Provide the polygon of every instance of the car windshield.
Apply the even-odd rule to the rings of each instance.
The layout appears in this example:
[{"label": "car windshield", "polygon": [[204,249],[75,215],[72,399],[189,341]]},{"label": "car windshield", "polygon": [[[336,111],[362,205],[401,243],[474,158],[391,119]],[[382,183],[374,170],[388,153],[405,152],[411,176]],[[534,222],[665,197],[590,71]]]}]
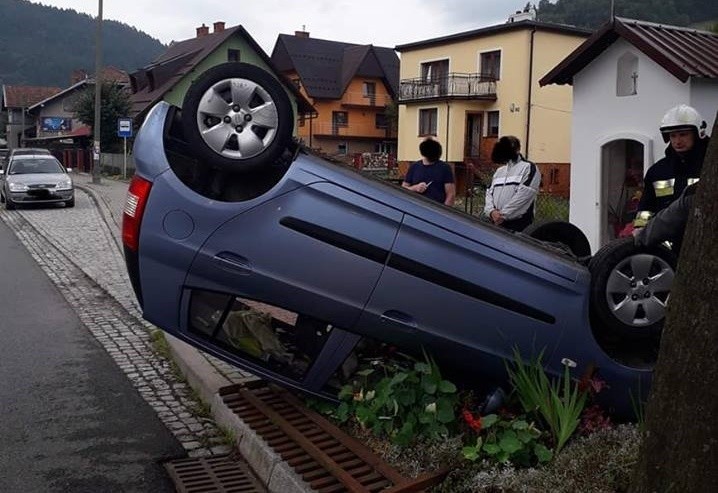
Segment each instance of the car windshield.
[{"label": "car windshield", "polygon": [[40,173],[64,173],[64,170],[58,161],[54,159],[24,159],[12,161],[9,168],[9,175]]}]

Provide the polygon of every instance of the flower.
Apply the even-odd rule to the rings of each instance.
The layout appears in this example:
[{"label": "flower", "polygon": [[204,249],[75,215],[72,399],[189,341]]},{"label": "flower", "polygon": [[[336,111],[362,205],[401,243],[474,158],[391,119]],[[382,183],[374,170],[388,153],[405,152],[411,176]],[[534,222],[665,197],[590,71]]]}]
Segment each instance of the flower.
[{"label": "flower", "polygon": [[561,361],[562,364],[570,368],[575,368],[577,365],[578,364],[574,361],[568,358],[563,358]]},{"label": "flower", "polygon": [[580,432],[585,435],[589,435],[594,432],[610,428],[612,427],[612,423],[609,417],[605,415],[604,410],[599,405],[595,404],[583,410],[579,427]]},{"label": "flower", "polygon": [[360,402],[364,400],[364,393],[362,388],[359,392],[355,392],[353,396],[353,400],[356,401]]},{"label": "flower", "polygon": [[425,407],[425,412],[435,414],[437,410],[437,406],[436,402],[432,402]]},{"label": "flower", "polygon": [[477,433],[481,432],[482,426],[481,417],[479,416],[475,418],[470,411],[465,409],[462,413],[462,416],[464,420],[471,429]]},{"label": "flower", "polygon": [[366,401],[369,401],[373,399],[376,393],[376,391],[375,390],[371,390],[367,392],[365,396]]},{"label": "flower", "polygon": [[578,387],[581,392],[587,392],[591,397],[599,393],[604,389],[608,387],[607,383],[603,380],[596,376],[589,377],[585,376],[578,382]]}]

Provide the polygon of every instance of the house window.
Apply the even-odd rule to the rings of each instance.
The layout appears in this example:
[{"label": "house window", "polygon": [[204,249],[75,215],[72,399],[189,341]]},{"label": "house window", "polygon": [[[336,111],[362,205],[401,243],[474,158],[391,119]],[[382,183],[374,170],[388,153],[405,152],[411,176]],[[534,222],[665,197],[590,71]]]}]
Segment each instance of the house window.
[{"label": "house window", "polygon": [[348,153],[348,146],[346,142],[342,142],[344,143],[339,143],[337,147],[337,153],[340,155],[347,155]]},{"label": "house window", "polygon": [[617,60],[617,71],[616,94],[619,97],[635,95],[637,94],[638,86],[638,57],[630,52],[626,52]]},{"label": "house window", "polygon": [[438,111],[435,107],[430,109],[421,109],[419,112],[419,136],[431,135],[437,135],[437,123]]},{"label": "house window", "polygon": [[499,111],[492,111],[488,113],[487,120],[487,136],[498,136],[499,132]]},{"label": "house window", "polygon": [[229,62],[239,62],[240,60],[240,50],[236,49],[228,49],[227,52],[227,58]]},{"label": "house window", "polygon": [[363,97],[368,99],[370,105],[376,105],[376,84],[373,82],[363,82],[362,91]]},{"label": "house window", "polygon": [[441,60],[421,64],[421,78],[424,84],[422,90],[422,94],[427,97],[432,97],[446,95],[448,84],[449,60]]},{"label": "house window", "polygon": [[375,127],[381,129],[386,129],[388,126],[387,118],[386,114],[382,113],[377,113],[375,116]]},{"label": "house window", "polygon": [[434,61],[421,64],[421,77],[424,81],[429,82],[433,81],[436,82],[440,81],[448,75],[449,65],[449,60],[444,60]]},{"label": "house window", "polygon": [[480,58],[480,72],[482,76],[489,77],[498,80],[500,79],[501,51],[496,49],[495,51],[481,53]]},{"label": "house window", "polygon": [[332,114],[332,134],[337,135],[341,131],[338,129],[343,128],[348,126],[348,113],[345,111],[333,111]]}]

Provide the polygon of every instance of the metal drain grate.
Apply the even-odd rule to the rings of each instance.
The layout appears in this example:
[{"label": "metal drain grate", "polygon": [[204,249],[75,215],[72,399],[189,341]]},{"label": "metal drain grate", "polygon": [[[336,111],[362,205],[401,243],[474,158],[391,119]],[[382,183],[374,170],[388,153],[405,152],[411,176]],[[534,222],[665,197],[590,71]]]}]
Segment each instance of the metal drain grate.
[{"label": "metal drain grate", "polygon": [[304,407],[301,401],[283,389],[261,382],[254,382],[245,387],[237,385],[221,388],[219,392],[225,404],[250,427],[308,483],[312,489],[320,493],[417,492],[441,482],[449,471],[423,475],[416,479],[406,478],[364,445],[348,435],[318,414]]},{"label": "metal drain grate", "polygon": [[227,455],[219,455],[210,457],[179,459],[165,463],[165,467],[174,483],[177,493],[266,493],[266,489],[252,476],[247,465],[243,461],[234,459]]}]

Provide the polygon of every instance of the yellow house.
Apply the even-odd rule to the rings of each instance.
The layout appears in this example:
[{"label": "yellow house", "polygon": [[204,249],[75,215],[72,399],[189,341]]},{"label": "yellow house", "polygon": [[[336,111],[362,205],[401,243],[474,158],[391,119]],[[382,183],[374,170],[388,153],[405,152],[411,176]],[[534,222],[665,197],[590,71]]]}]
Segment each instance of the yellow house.
[{"label": "yellow house", "polygon": [[457,193],[461,196],[472,183],[465,171],[468,162],[479,168],[491,169],[490,154],[494,143],[499,136],[514,135],[522,141],[522,153],[541,168],[544,190],[568,196],[572,94],[569,86],[539,87],[539,80],[587,38],[592,32],[570,26],[550,24],[528,19],[397,46],[401,58],[400,71],[398,150],[400,169],[418,158],[418,144],[429,135],[435,138],[444,146],[443,159],[454,166],[457,182]]}]

